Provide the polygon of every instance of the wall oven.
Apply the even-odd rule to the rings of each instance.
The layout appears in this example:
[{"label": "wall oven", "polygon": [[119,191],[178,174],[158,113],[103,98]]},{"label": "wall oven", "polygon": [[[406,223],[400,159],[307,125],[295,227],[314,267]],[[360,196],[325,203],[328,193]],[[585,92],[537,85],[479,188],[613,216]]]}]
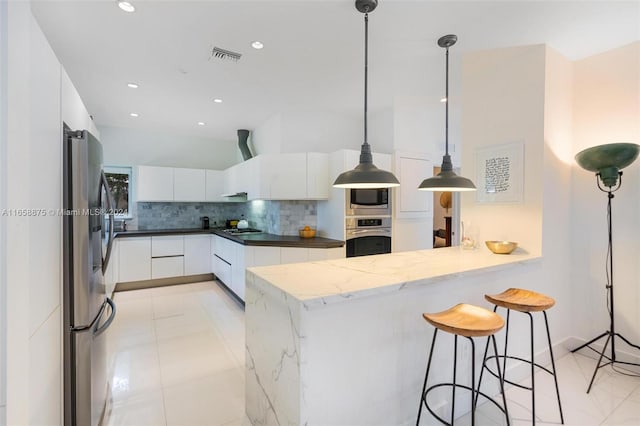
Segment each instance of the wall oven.
[{"label": "wall oven", "polygon": [[352,257],[390,253],[391,251],[391,217],[378,218],[374,217],[355,217],[346,219],[346,257]]},{"label": "wall oven", "polygon": [[391,216],[391,210],[390,193],[388,188],[371,188],[369,189],[352,189],[345,191],[346,195],[346,216]]}]

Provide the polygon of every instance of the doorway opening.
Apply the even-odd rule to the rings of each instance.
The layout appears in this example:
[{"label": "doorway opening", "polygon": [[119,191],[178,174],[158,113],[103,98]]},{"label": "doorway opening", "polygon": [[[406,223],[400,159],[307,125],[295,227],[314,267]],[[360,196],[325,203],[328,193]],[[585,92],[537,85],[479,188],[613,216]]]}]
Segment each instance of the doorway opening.
[{"label": "doorway opening", "polygon": [[[457,231],[459,227],[460,199],[458,192],[434,192],[433,207],[433,248],[437,248],[455,246],[459,245],[459,236]],[[434,166],[434,175],[438,174],[442,168]]]}]

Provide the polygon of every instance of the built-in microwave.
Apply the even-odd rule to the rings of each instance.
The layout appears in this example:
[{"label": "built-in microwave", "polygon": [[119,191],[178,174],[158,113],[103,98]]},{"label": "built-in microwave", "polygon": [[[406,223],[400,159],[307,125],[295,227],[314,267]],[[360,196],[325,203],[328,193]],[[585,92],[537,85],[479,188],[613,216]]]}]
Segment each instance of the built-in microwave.
[{"label": "built-in microwave", "polygon": [[369,188],[367,189],[354,189],[346,190],[346,216],[386,216],[391,215],[391,204],[389,188]]}]

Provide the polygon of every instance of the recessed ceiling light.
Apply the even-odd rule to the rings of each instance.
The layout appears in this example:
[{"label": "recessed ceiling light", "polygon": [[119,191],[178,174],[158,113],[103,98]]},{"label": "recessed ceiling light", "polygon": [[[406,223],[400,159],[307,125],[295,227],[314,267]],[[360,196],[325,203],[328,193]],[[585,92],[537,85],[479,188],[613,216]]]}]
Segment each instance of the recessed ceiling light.
[{"label": "recessed ceiling light", "polygon": [[253,41],[251,45],[254,49],[258,49],[258,50],[263,48],[264,46],[264,44],[262,42],[258,41]]},{"label": "recessed ceiling light", "polygon": [[200,126],[203,126],[207,123],[200,121],[196,123]]},{"label": "recessed ceiling light", "polygon": [[222,99],[217,98],[212,101],[216,103],[221,103],[223,102]]},{"label": "recessed ceiling light", "polygon": [[446,97],[442,97],[440,100],[440,102],[444,103],[447,102],[447,98]]},{"label": "recessed ceiling light", "polygon": [[126,12],[131,13],[135,11],[135,8],[130,2],[126,1],[118,1],[118,5],[120,9]]},{"label": "recessed ceiling light", "polygon": [[137,113],[132,113],[134,112],[130,113],[130,116],[136,118],[134,117],[139,117],[139,114]]},{"label": "recessed ceiling light", "polygon": [[136,83],[131,82],[127,83],[127,85],[130,89],[131,88],[135,89],[139,87],[140,86]]}]

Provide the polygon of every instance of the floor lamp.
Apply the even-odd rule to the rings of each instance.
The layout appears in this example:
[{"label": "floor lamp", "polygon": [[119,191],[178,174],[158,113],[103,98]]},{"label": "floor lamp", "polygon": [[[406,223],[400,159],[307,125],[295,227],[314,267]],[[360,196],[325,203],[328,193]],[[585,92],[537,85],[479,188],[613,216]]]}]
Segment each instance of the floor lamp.
[{"label": "floor lamp", "polygon": [[[610,319],[610,326],[608,330],[584,344],[571,351],[573,353],[583,348],[588,347],[600,355],[587,391],[589,393],[599,369],[608,365],[620,364],[640,366],[640,364],[618,360],[616,356],[615,342],[617,337],[630,346],[640,350],[640,346],[633,344],[619,333],[615,331],[614,291],[613,270],[612,231],[611,201],[614,197],[614,193],[622,186],[622,169],[633,163],[636,159],[640,151],[640,145],[628,143],[615,143],[589,148],[578,153],[575,158],[578,164],[584,169],[596,173],[596,181],[599,189],[607,194],[608,201],[607,206],[608,234],[607,269],[606,273],[607,282],[606,286],[608,298],[608,308]],[[588,345],[606,337],[606,341],[601,351],[592,348]],[[610,356],[605,354],[610,343]],[[602,362],[604,357],[606,361]]]}]

